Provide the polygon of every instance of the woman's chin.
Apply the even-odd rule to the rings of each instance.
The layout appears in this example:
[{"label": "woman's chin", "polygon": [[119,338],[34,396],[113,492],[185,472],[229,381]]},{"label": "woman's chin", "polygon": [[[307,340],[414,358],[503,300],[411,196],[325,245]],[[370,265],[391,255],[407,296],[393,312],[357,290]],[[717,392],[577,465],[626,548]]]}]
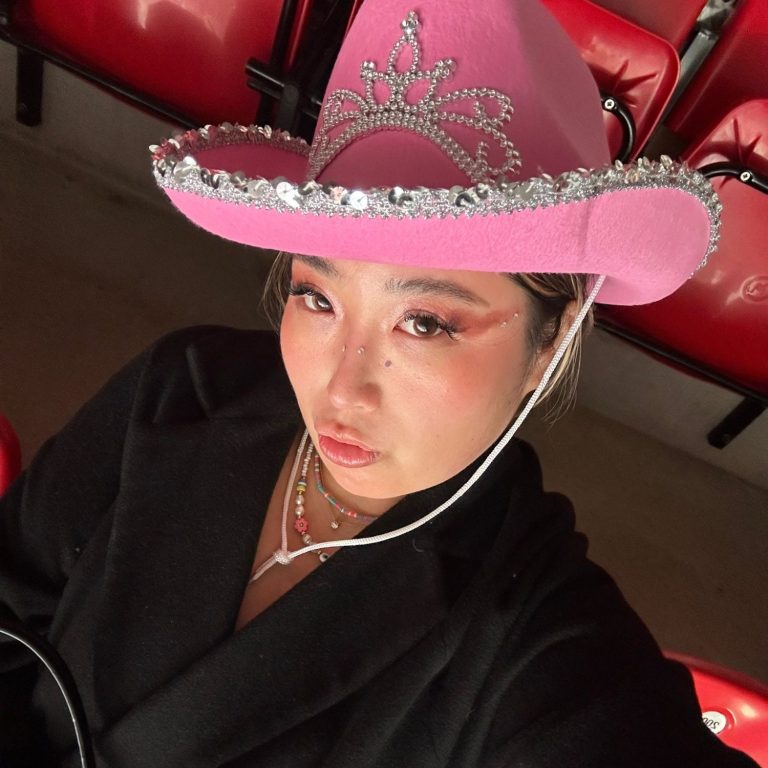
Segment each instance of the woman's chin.
[{"label": "woman's chin", "polygon": [[392,483],[388,483],[379,476],[377,478],[376,464],[365,467],[359,467],[353,469],[333,466],[332,469],[326,465],[324,472],[330,472],[336,484],[342,492],[360,498],[375,500],[383,500],[402,497],[408,493]]}]

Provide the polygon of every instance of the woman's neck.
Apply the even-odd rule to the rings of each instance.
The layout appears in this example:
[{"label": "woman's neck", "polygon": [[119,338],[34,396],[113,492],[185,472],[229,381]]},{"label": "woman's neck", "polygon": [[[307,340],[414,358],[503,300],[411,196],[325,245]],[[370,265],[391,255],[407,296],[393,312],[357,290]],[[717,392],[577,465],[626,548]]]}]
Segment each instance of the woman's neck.
[{"label": "woman's neck", "polygon": [[[379,517],[401,500],[403,496],[382,499],[376,498],[368,498],[349,493],[337,483],[320,458],[321,466],[322,482],[325,489],[339,504],[346,508],[370,517]],[[329,504],[320,494],[315,487],[314,462],[313,457],[308,478],[314,492],[316,504]],[[349,518],[353,524],[359,525],[353,518]]]}]

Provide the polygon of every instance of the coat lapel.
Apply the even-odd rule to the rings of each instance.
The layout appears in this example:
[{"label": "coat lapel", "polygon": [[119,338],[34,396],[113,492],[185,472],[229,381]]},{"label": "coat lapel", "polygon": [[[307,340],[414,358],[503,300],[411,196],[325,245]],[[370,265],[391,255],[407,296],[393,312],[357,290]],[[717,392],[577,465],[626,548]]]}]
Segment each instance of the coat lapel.
[{"label": "coat lapel", "polygon": [[[99,719],[94,725],[97,754],[110,766],[129,750],[135,764],[211,768],[263,744],[350,696],[430,633],[449,612],[457,588],[452,570],[456,560],[482,556],[473,540],[492,540],[502,515],[489,516],[479,525],[472,505],[499,477],[502,456],[460,502],[414,533],[371,546],[342,549],[236,634],[233,630],[265,512],[284,457],[302,423],[284,372],[256,393],[242,392],[233,406],[232,388],[205,379],[224,350],[199,344],[188,356],[206,418],[194,423],[153,423],[137,429],[135,453],[141,464],[126,471],[130,508],[119,509],[109,549],[94,654],[94,686]],[[448,482],[407,497],[364,531],[365,537],[397,528],[421,517],[454,493],[485,456]],[[253,348],[253,359],[282,371],[280,359]],[[74,752],[64,764],[76,766]],[[263,369],[251,381],[264,381]]]},{"label": "coat lapel", "polygon": [[242,574],[250,568],[263,518],[286,452],[300,426],[300,417],[274,341],[267,333],[232,332],[204,336],[186,349],[186,374],[178,376],[179,361],[157,362],[136,406],[136,415],[126,442],[122,480],[108,549],[94,644],[94,689],[97,728],[113,721],[224,639],[234,626],[242,595]]}]

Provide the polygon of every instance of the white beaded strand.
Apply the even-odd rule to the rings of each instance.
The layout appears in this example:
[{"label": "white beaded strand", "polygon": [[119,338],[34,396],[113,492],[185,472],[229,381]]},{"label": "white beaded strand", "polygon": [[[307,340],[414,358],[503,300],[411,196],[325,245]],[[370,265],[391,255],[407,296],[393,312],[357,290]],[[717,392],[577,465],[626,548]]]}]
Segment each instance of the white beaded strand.
[{"label": "white beaded strand", "polygon": [[[295,508],[294,511],[295,517],[294,528],[301,537],[303,543],[308,545],[314,543],[309,531],[309,527],[305,517],[305,506],[304,499],[308,486],[307,477],[310,463],[314,449],[313,445],[311,441],[303,462],[301,476],[296,486]],[[318,554],[320,562],[325,562],[329,556],[326,552],[320,551]]]},{"label": "white beaded strand", "polygon": [[291,491],[293,487],[299,464],[309,433],[305,430],[295,457],[284,498],[282,517],[281,538],[281,547],[276,551],[253,573],[248,582],[249,584],[256,580],[272,566],[276,563],[283,565],[289,565],[295,555],[287,550],[287,523],[289,502]]}]

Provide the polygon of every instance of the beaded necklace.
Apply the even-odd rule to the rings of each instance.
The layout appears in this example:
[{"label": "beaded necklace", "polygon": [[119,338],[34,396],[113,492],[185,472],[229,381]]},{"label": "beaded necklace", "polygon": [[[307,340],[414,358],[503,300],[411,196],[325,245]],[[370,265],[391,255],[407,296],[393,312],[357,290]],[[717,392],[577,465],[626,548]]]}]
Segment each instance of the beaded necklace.
[{"label": "beaded necklace", "polygon": [[[314,464],[314,469],[316,480],[316,485],[319,491],[332,507],[349,518],[368,523],[376,519],[375,516],[366,515],[343,506],[326,491],[322,483],[320,460],[311,440],[303,460],[299,479],[296,484],[296,491],[294,512],[295,518],[293,527],[300,536],[303,543],[309,545],[314,543],[309,530],[309,525],[305,515],[305,496],[308,486],[307,479],[309,464],[314,453],[315,457]],[[318,549],[317,554],[321,563],[326,561],[329,557],[329,553]],[[337,530],[342,523],[334,517],[331,522],[331,527]]]},{"label": "beaded necklace", "polygon": [[[308,449],[303,461],[300,479],[297,481],[294,513],[295,515],[294,528],[301,537],[303,544],[308,545],[314,543],[309,531],[309,526],[305,516],[305,509],[304,498],[307,488],[307,477],[309,464],[315,447],[310,440]],[[329,554],[321,549],[317,551],[320,562],[324,562],[329,558]]]},{"label": "beaded necklace", "polygon": [[[317,489],[329,503],[333,509],[335,509],[341,514],[349,518],[365,523],[370,523],[376,520],[377,516],[368,515],[353,510],[342,505],[326,491],[322,483],[321,470],[321,464],[319,455],[315,452],[314,471]],[[332,529],[337,529],[341,526],[341,521],[334,517],[330,524]]]}]

